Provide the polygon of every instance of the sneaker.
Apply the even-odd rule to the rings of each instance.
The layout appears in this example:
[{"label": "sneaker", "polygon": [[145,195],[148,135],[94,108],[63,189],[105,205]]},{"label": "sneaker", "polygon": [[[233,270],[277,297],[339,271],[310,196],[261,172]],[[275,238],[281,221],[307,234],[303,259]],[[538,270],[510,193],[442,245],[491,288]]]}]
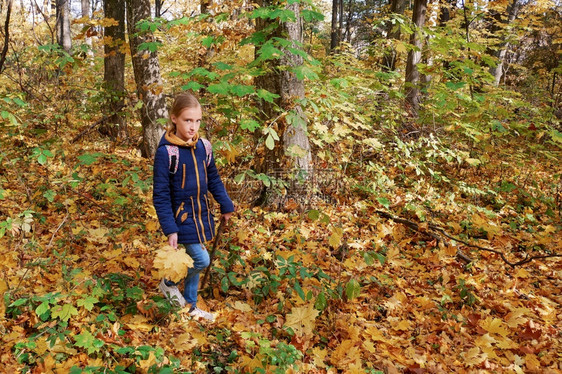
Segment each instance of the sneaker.
[{"label": "sneaker", "polygon": [[211,321],[214,321],[214,316],[213,314],[206,311],[200,309],[196,307],[193,307],[189,312],[189,313],[192,317],[201,318]]},{"label": "sneaker", "polygon": [[159,285],[160,290],[170,302],[174,303],[178,305],[182,308],[186,305],[186,302],[183,296],[178,289],[177,286],[167,286],[165,283],[164,279],[162,279]]}]

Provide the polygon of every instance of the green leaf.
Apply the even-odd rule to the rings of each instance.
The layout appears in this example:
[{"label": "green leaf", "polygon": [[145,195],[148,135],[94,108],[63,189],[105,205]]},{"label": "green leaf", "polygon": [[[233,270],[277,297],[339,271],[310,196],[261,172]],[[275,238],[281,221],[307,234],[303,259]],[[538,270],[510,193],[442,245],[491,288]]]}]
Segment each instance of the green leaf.
[{"label": "green leaf", "polygon": [[214,80],[218,78],[220,76],[216,73],[210,71],[203,67],[197,67],[189,72],[188,77],[195,76],[206,77],[210,79],[210,80]]},{"label": "green leaf", "polygon": [[39,317],[44,314],[50,309],[49,307],[50,305],[48,301],[43,301],[35,310],[35,312]]},{"label": "green leaf", "polygon": [[292,10],[288,9],[283,9],[277,8],[272,11],[269,15],[269,19],[274,19],[278,18],[281,22],[292,22],[296,21],[296,16],[294,12]]},{"label": "green leaf", "polygon": [[346,288],[346,295],[348,300],[352,300],[360,295],[361,288],[359,283],[354,279],[352,279],[347,283]]},{"label": "green leaf", "polygon": [[95,352],[99,352],[101,347],[104,345],[104,342],[96,338],[87,330],[75,336],[75,346],[83,348],[87,350],[88,354],[91,354]]},{"label": "green leaf", "polygon": [[271,132],[267,137],[265,143],[266,147],[271,150],[273,150],[275,145],[274,142],[274,140],[271,134]]},{"label": "green leaf", "polygon": [[377,258],[381,265],[384,265],[385,261],[386,263],[386,258],[383,254],[379,253],[375,253],[375,257]]},{"label": "green leaf", "polygon": [[222,83],[210,85],[207,87],[207,91],[214,94],[228,95],[231,86],[229,83],[225,82],[220,82]]},{"label": "green leaf", "polygon": [[72,305],[70,304],[66,304],[62,305],[58,305],[54,306],[51,310],[51,314],[53,318],[59,318],[60,320],[65,322],[69,320],[73,315],[77,315],[78,313],[77,309]]},{"label": "green leaf", "polygon": [[272,93],[264,89],[259,89],[257,92],[257,96],[262,99],[266,101],[266,102],[273,103],[274,99],[281,97],[278,94]]},{"label": "green leaf", "polygon": [[87,296],[84,298],[80,299],[76,302],[79,307],[83,307],[89,311],[91,311],[93,308],[95,303],[99,302],[99,300],[97,297],[93,296]]},{"label": "green leaf", "polygon": [[320,216],[320,212],[317,210],[309,210],[307,216],[308,214],[308,218],[312,220],[317,220]]},{"label": "green leaf", "polygon": [[42,153],[38,156],[37,160],[39,164],[44,165],[46,163],[47,159],[47,157]]},{"label": "green leaf", "polygon": [[551,134],[552,140],[559,143],[562,143],[562,133],[555,129],[552,129]]},{"label": "green leaf", "polygon": [[213,44],[215,43],[215,38],[212,36],[208,36],[204,38],[201,43],[202,43],[202,45],[208,48]]},{"label": "green leaf", "polygon": [[253,119],[246,119],[241,121],[240,126],[243,129],[251,131],[249,132],[253,132],[257,129],[260,128],[260,123]]},{"label": "green leaf", "polygon": [[56,195],[56,193],[52,190],[48,190],[44,192],[43,195],[49,202],[53,202]]},{"label": "green leaf", "polygon": [[80,164],[85,165],[90,165],[96,162],[99,157],[103,156],[103,154],[101,153],[94,153],[90,154],[86,153],[77,157],[80,162]]},{"label": "green leaf", "polygon": [[253,86],[245,85],[235,85],[231,87],[231,92],[239,97],[243,97],[244,96],[255,92],[255,88]]},{"label": "green leaf", "polygon": [[302,80],[306,78],[307,79],[314,80],[318,79],[318,77],[317,73],[307,66],[303,65],[291,69],[291,71],[295,73],[297,79]]},{"label": "green leaf", "polygon": [[325,295],[324,292],[320,292],[317,297],[314,305],[315,309],[322,311],[323,310],[327,307],[327,300]]},{"label": "green leaf", "polygon": [[306,297],[303,290],[300,285],[298,281],[297,280],[294,284],[294,289],[299,296],[303,301],[306,301]]},{"label": "green leaf", "polygon": [[217,69],[222,70],[232,70],[233,68],[233,66],[223,62],[218,62],[213,64]]},{"label": "green leaf", "polygon": [[323,21],[325,16],[321,13],[314,11],[306,9],[305,9],[301,11],[301,15],[306,22]]},{"label": "green leaf", "polygon": [[273,45],[271,41],[269,41],[264,44],[263,45],[257,52],[260,57],[260,60],[266,60],[275,57],[277,58],[283,54],[280,50]]},{"label": "green leaf", "polygon": [[382,197],[378,197],[380,198],[377,198],[377,201],[386,208],[388,209],[390,206],[390,201],[386,198]]},{"label": "green leaf", "polygon": [[151,52],[155,52],[157,51],[159,46],[163,44],[162,43],[157,41],[155,42],[148,42],[142,43],[138,46],[138,50],[141,51],[148,50]]},{"label": "green leaf", "polygon": [[181,87],[182,90],[188,90],[197,91],[204,87],[204,86],[194,81],[191,81]]},{"label": "green leaf", "polygon": [[457,90],[464,87],[466,84],[466,82],[462,82],[463,81],[459,82],[446,82],[446,84],[445,84],[447,88],[451,89],[456,91]]}]

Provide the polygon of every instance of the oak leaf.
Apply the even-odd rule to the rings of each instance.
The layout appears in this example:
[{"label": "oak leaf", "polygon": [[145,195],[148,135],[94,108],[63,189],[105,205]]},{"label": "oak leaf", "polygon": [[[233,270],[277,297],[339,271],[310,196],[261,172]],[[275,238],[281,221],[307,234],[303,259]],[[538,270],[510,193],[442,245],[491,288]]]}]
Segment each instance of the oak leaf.
[{"label": "oak leaf", "polygon": [[160,279],[165,278],[174,282],[180,282],[187,274],[188,269],[193,266],[193,261],[189,255],[183,250],[179,249],[177,250],[170,246],[166,245],[156,251],[156,255],[154,261],[154,267],[157,271],[157,275]]}]

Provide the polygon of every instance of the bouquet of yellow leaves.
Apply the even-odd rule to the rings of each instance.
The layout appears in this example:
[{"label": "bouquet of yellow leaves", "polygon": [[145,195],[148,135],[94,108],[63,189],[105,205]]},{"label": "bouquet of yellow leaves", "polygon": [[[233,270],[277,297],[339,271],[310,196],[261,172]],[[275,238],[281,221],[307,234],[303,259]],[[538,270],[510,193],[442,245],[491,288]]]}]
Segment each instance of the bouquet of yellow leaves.
[{"label": "bouquet of yellow leaves", "polygon": [[177,250],[169,245],[166,245],[157,250],[154,262],[154,267],[157,271],[155,275],[160,279],[164,278],[174,282],[180,282],[187,274],[188,268],[193,267],[193,259],[187,254],[183,248]]}]

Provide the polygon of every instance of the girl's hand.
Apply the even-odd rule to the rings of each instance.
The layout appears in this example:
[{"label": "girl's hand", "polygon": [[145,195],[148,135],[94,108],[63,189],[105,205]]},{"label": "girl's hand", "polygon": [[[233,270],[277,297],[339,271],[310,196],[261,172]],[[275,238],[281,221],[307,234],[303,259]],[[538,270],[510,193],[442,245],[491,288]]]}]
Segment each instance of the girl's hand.
[{"label": "girl's hand", "polygon": [[228,223],[229,220],[233,214],[233,212],[228,213],[222,214],[222,219],[224,220],[225,224]]},{"label": "girl's hand", "polygon": [[173,233],[168,236],[168,242],[170,246],[176,249],[178,248],[178,235],[177,233]]}]

